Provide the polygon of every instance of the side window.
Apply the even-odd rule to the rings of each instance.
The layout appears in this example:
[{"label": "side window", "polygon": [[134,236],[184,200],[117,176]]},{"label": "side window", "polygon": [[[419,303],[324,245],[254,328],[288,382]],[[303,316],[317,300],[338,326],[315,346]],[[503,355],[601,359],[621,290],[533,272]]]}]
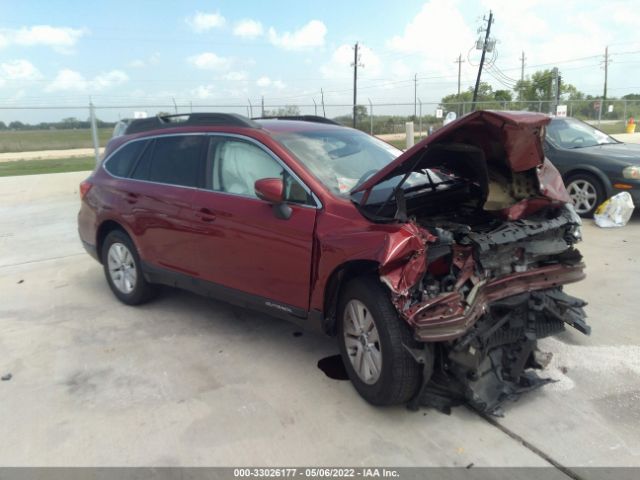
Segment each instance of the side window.
[{"label": "side window", "polygon": [[200,185],[201,175],[201,157],[206,138],[201,135],[186,135],[160,138],[156,139],[152,151],[145,152],[138,164],[132,178],[155,182],[183,186],[195,187]]},{"label": "side window", "polygon": [[254,187],[255,181],[264,178],[283,178],[283,167],[266,152],[260,148],[250,143],[236,140],[224,140],[217,143],[213,151],[213,190],[243,195],[256,198]]},{"label": "side window", "polygon": [[128,144],[123,147],[105,163],[105,169],[114,176],[123,177],[129,177],[131,170],[135,163],[135,162],[148,143],[147,141],[135,141]]},{"label": "side window", "polygon": [[212,180],[211,184],[214,190],[238,194],[256,198],[254,185],[256,180],[264,178],[282,178],[284,183],[284,196],[286,201],[306,205],[316,205],[303,186],[268,153],[254,144],[245,141],[228,139],[219,141],[213,141],[209,152]]}]

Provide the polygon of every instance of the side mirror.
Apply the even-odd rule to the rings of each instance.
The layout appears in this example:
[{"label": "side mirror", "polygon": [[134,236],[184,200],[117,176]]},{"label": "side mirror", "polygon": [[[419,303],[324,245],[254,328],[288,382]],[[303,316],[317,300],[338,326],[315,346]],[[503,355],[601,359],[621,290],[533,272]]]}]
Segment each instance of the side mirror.
[{"label": "side mirror", "polygon": [[282,179],[278,178],[263,178],[255,181],[254,187],[257,197],[272,204],[279,204],[283,202],[284,185]]},{"label": "side mirror", "polygon": [[284,200],[284,184],[282,178],[264,178],[255,181],[254,188],[256,195],[259,199],[263,200],[272,204],[274,214],[277,218],[285,220],[290,218],[292,214],[292,209]]}]

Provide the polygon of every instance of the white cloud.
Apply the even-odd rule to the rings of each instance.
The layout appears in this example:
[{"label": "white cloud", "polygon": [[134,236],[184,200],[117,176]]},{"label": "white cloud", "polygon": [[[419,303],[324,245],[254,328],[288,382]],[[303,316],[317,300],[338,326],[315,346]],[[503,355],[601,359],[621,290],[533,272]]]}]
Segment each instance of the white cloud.
[{"label": "white cloud", "polygon": [[[331,79],[343,79],[350,78],[353,74],[353,70],[352,65],[354,57],[353,45],[348,44],[344,44],[336,48],[332,54],[330,61],[320,67],[320,71],[324,78]],[[377,55],[369,48],[363,45],[359,45],[359,52],[360,64],[364,65],[363,70],[359,70],[363,76],[376,76],[382,73],[382,63]]]},{"label": "white cloud", "polygon": [[247,73],[243,71],[232,71],[225,74],[224,78],[225,80],[234,81],[245,81],[249,78],[248,77]]},{"label": "white cloud", "polygon": [[261,23],[255,20],[249,19],[245,19],[236,23],[236,24],[233,30],[233,34],[240,37],[247,38],[254,38],[259,36],[263,34],[263,27]]},{"label": "white cloud", "polygon": [[263,76],[264,77],[260,77],[256,82],[256,85],[260,87],[267,87],[271,85],[271,80],[269,77]]},{"label": "white cloud", "polygon": [[57,74],[51,83],[45,87],[45,91],[50,92],[63,91],[94,92],[104,90],[124,83],[129,80],[127,74],[119,70],[114,70],[104,73],[98,75],[92,79],[87,79],[80,73],[70,69],[61,69]]},{"label": "white cloud", "polygon": [[273,27],[270,28],[268,34],[270,42],[276,46],[288,50],[302,50],[314,47],[320,47],[324,45],[327,29],[324,23],[318,20],[312,20],[294,32],[285,32],[279,35]]},{"label": "white cloud", "polygon": [[0,48],[12,45],[16,45],[29,47],[34,46],[45,46],[53,48],[62,53],[69,53],[81,37],[88,32],[86,28],[78,29],[67,27],[55,27],[48,25],[36,25],[28,27],[22,27],[18,29],[4,29],[0,30]]},{"label": "white cloud", "polygon": [[402,34],[394,36],[388,42],[389,48],[397,53],[414,54],[420,59],[420,70],[443,74],[450,73],[455,70],[453,60],[462,52],[467,52],[475,40],[475,34],[462,16],[461,7],[458,1],[442,0],[430,0],[424,4],[415,17],[406,25]]},{"label": "white cloud", "polygon": [[191,91],[192,96],[194,96],[199,99],[207,99],[213,97],[215,93],[215,87],[212,85],[200,85]]},{"label": "white cloud", "polygon": [[202,33],[212,29],[223,27],[226,23],[226,19],[217,12],[210,13],[196,12],[194,15],[186,19],[187,24],[197,33]]},{"label": "white cloud", "polygon": [[261,76],[256,82],[256,86],[263,88],[272,87],[279,90],[286,88],[286,84],[280,80],[273,80],[266,76]]},{"label": "white cloud", "polygon": [[29,60],[19,59],[0,64],[0,77],[6,80],[18,80],[25,81],[36,80],[42,77],[40,72]]},{"label": "white cloud", "polygon": [[128,79],[127,73],[118,70],[114,70],[95,77],[91,82],[91,88],[95,90],[102,90],[125,83]]},{"label": "white cloud", "polygon": [[187,61],[197,68],[205,70],[227,70],[231,65],[231,59],[219,56],[212,52],[205,52],[188,57]]}]

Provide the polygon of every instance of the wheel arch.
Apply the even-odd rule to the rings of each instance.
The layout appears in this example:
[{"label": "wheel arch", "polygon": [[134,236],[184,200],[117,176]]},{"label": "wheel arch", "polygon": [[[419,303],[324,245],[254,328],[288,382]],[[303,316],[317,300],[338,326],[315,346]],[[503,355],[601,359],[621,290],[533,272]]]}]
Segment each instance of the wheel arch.
[{"label": "wheel arch", "polygon": [[336,267],[331,274],[328,280],[324,291],[323,308],[324,316],[322,328],[324,333],[330,336],[335,336],[337,332],[336,324],[337,316],[337,307],[340,294],[345,285],[351,280],[360,276],[374,273],[377,274],[380,264],[374,260],[362,260],[351,260]]},{"label": "wheel arch", "polygon": [[98,257],[99,262],[102,263],[102,249],[104,241],[109,233],[115,230],[119,230],[128,235],[138,251],[139,253],[139,249],[133,236],[124,225],[115,220],[111,219],[105,219],[100,225],[97,230],[96,235],[96,250]]},{"label": "wheel arch", "polygon": [[577,174],[584,173],[592,175],[596,177],[600,182],[605,191],[606,198],[609,198],[612,194],[613,188],[611,182],[604,172],[597,168],[593,166],[585,164],[580,164],[578,165],[574,165],[568,170],[563,174],[563,180],[566,186],[568,180],[573,176]]}]

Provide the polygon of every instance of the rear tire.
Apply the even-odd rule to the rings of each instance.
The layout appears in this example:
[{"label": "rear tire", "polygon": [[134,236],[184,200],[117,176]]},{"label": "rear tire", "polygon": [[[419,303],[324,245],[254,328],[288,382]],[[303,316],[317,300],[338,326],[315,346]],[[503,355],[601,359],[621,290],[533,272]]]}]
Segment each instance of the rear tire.
[{"label": "rear tire", "polygon": [[[341,356],[351,382],[360,395],[371,404],[379,406],[406,403],[416,395],[421,384],[422,376],[422,368],[407,351],[403,345],[412,348],[420,348],[421,344],[414,339],[410,328],[398,315],[390,300],[388,292],[376,277],[360,277],[347,284],[341,296],[338,311],[338,326],[337,331]],[[361,319],[353,322],[355,316]],[[362,324],[367,328],[359,328]]]},{"label": "rear tire", "polygon": [[104,271],[109,286],[116,297],[123,303],[130,305],[138,305],[149,301],[156,293],[156,287],[145,280],[142,270],[139,256],[134,244],[126,233],[120,230],[112,230],[106,237],[103,243],[101,254]]}]

